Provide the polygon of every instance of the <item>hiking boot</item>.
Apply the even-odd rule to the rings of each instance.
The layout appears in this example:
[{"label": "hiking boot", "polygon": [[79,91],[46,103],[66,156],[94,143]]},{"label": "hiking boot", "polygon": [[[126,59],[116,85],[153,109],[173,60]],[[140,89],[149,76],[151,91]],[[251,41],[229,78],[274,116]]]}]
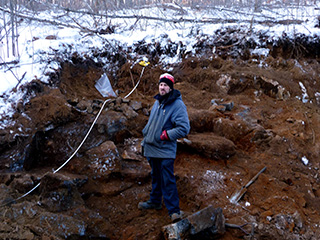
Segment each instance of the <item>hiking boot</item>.
[{"label": "hiking boot", "polygon": [[138,209],[154,209],[159,210],[163,207],[162,206],[161,204],[157,204],[152,202],[149,200],[145,202],[139,202],[138,207]]},{"label": "hiking boot", "polygon": [[174,223],[180,221],[184,216],[184,212],[182,211],[179,212],[181,213],[174,213],[170,215],[171,221]]}]

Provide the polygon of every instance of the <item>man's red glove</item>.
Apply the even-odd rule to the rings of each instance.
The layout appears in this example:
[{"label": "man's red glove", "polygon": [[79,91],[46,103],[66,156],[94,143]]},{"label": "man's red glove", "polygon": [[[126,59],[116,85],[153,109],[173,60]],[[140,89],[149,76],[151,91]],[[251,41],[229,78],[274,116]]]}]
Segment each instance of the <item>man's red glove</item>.
[{"label": "man's red glove", "polygon": [[169,140],[169,137],[166,130],[164,130],[161,135],[160,138],[162,141]]}]

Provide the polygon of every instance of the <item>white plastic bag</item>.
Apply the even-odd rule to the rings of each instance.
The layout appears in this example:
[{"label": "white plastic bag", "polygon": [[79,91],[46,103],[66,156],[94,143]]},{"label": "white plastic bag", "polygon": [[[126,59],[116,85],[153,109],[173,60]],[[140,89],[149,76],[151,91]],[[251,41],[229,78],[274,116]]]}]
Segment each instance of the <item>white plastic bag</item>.
[{"label": "white plastic bag", "polygon": [[95,86],[96,88],[100,93],[103,97],[115,97],[117,96],[113,90],[107,75],[104,73],[101,77],[96,83]]}]

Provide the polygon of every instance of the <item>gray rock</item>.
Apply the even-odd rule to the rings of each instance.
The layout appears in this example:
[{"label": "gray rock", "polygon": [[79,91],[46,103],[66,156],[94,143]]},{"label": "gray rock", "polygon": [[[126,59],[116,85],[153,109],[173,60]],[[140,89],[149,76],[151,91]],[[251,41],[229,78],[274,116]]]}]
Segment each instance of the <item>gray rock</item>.
[{"label": "gray rock", "polygon": [[75,175],[64,175],[57,173],[48,173],[41,179],[40,190],[40,197],[41,199],[40,204],[47,209],[52,212],[60,212],[68,210],[75,208],[84,204],[84,202],[78,190],[78,188],[84,184],[87,180],[87,177],[83,176]]},{"label": "gray rock", "polygon": [[55,236],[58,236],[65,239],[70,236],[78,236],[80,237],[85,235],[86,231],[87,224],[85,222],[66,215],[61,214],[57,214],[46,212],[45,211],[38,219],[38,223],[40,227],[41,225],[44,232],[49,232],[54,233]]},{"label": "gray rock", "polygon": [[188,239],[192,236],[200,236],[196,239],[201,239],[201,234],[206,234],[212,236],[225,233],[225,219],[221,208],[214,209],[211,205],[187,217],[176,223],[171,224],[163,227],[162,229],[164,236],[166,240],[177,240]]},{"label": "gray rock", "polygon": [[[0,184],[0,204],[5,204],[14,203],[14,193],[11,186],[10,187],[4,184]],[[5,209],[4,208],[0,209],[0,213],[1,215],[1,211]]]},{"label": "gray rock", "polygon": [[141,102],[135,101],[130,101],[130,106],[134,111],[138,111],[138,110],[142,109],[142,105]]},{"label": "gray rock", "polygon": [[123,113],[110,110],[108,111],[103,111],[96,123],[98,126],[101,125],[100,127],[102,127],[106,130],[103,131],[108,134],[111,137],[115,135],[120,131],[126,128],[126,125],[127,119],[123,114]]},{"label": "gray rock", "polygon": [[93,101],[86,100],[82,100],[78,102],[76,106],[76,108],[82,111],[83,111],[87,110],[90,106],[91,108],[92,102]]},{"label": "gray rock", "polygon": [[226,106],[225,107],[226,111],[231,111],[232,110],[234,106],[234,102],[232,101],[226,101],[228,102],[223,102],[218,105]]},{"label": "gray rock", "polygon": [[95,179],[104,179],[108,178],[111,173],[115,172],[119,172],[121,167],[120,164],[120,158],[118,150],[114,143],[111,141],[107,141],[96,147],[91,149],[86,152],[85,157],[75,163],[77,166],[77,172],[90,176]]},{"label": "gray rock", "polygon": [[132,119],[138,116],[138,113],[134,111],[132,107],[127,105],[128,104],[122,104],[121,107],[121,109],[124,114],[128,119]]},{"label": "gray rock", "polygon": [[[222,99],[212,99],[211,101],[212,109],[215,109],[219,110],[218,106],[219,107],[223,106],[225,107],[223,111],[230,111],[232,110],[234,106],[234,102],[232,101],[225,101]],[[222,109],[221,107],[220,109]]]}]

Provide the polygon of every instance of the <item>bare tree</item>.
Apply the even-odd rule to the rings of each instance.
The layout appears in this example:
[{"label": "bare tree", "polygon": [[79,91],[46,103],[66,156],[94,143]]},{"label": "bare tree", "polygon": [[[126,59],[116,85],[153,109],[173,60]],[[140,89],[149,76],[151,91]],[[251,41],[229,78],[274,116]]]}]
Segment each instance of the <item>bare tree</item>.
[{"label": "bare tree", "polygon": [[15,0],[10,0],[9,5],[11,14],[10,15],[11,33],[11,39],[12,51],[12,55],[16,57],[17,56],[19,55],[18,46],[18,33],[17,18],[16,14],[17,6],[17,1]]},{"label": "bare tree", "polygon": [[261,12],[262,10],[262,0],[255,0],[254,7],[254,11],[257,12]]}]

